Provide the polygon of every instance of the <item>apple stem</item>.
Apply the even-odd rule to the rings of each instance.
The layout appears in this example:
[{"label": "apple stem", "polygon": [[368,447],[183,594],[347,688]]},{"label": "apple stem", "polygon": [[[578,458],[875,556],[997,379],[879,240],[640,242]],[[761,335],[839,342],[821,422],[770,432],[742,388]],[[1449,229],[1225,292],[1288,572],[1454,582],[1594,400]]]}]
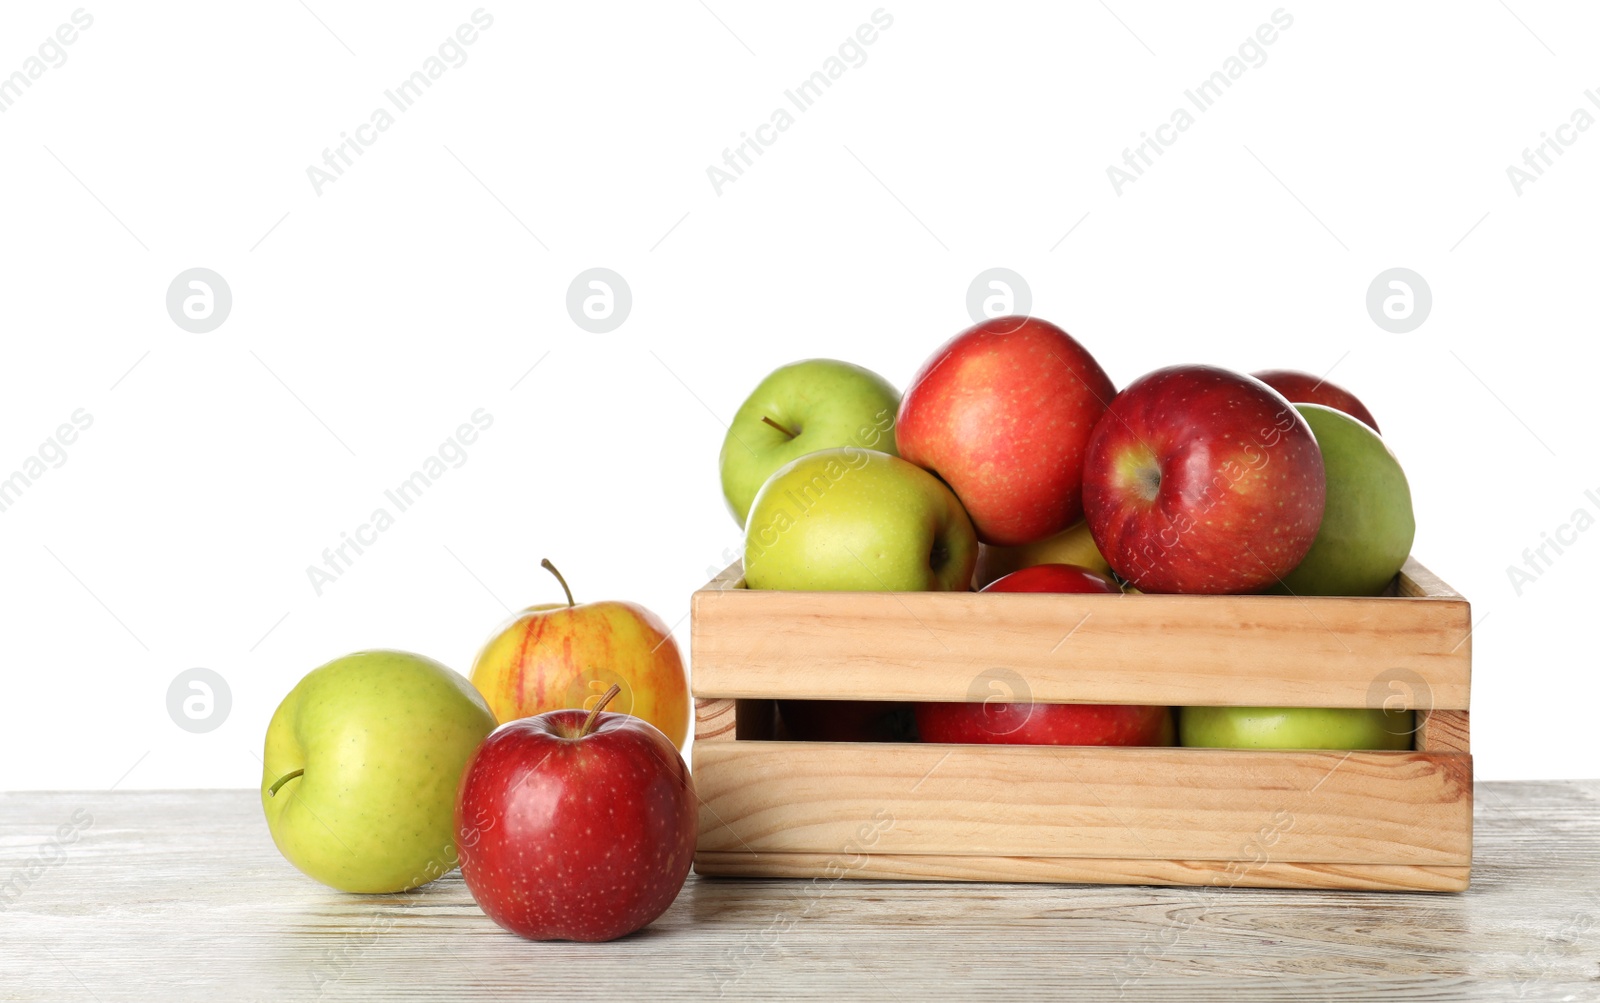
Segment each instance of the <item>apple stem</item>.
[{"label": "apple stem", "polygon": [[275,797],[278,791],[289,781],[303,775],[305,769],[297,769],[279,778],[268,790],[268,797]]},{"label": "apple stem", "polygon": [[569,608],[575,605],[571,591],[562,575],[559,571],[548,558],[541,559],[541,566],[553,574],[558,581],[565,592]]},{"label": "apple stem", "polygon": [[576,737],[580,739],[588,735],[592,729],[600,713],[611,700],[620,693],[620,685],[612,684],[588,715]]},{"label": "apple stem", "polygon": [[795,432],[767,416],[762,416],[762,422],[783,433],[791,439],[796,438],[798,433]]}]

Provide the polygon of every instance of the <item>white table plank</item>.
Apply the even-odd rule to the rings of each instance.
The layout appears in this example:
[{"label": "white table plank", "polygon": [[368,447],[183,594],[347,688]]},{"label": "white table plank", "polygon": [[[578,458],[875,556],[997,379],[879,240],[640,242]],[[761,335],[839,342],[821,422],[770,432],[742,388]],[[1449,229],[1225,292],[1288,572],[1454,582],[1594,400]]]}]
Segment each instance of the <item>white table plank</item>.
[{"label": "white table plank", "polygon": [[[478,911],[456,875],[410,894],[378,897],[344,896],[302,877],[276,854],[252,792],[0,793],[0,1000],[100,1001],[510,999],[741,998],[925,1000],[951,999],[1172,998],[1234,1002],[1257,999],[1600,1000],[1600,781],[1479,785],[1474,888],[1462,895],[1297,892],[1078,886],[697,880],[693,878],[671,910],[644,933],[607,945],[535,944],[502,932]],[[28,879],[29,863],[79,811],[93,818],[59,860]]]}]

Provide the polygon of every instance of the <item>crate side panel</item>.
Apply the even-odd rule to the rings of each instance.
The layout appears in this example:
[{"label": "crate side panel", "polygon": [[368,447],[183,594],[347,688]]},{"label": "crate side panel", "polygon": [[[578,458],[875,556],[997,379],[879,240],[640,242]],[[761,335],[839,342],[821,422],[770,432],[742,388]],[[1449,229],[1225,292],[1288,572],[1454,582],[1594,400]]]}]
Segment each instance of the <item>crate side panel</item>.
[{"label": "crate side panel", "polygon": [[762,853],[708,851],[696,854],[695,870],[705,877],[734,877],[952,881],[1077,883],[1403,891],[1460,891],[1469,886],[1469,867],[1260,861],[1163,860],[1130,858],[996,857],[953,855]]},{"label": "crate side panel", "polygon": [[1060,595],[957,593],[806,593],[729,590],[696,592],[691,623],[696,696],[882,700],[971,700],[1003,691],[1004,698],[1059,702],[1352,707],[1375,706],[1415,693],[1421,705],[1441,709],[1467,709],[1470,684],[1469,604],[1448,599]]},{"label": "crate side panel", "polygon": [[869,835],[873,853],[1215,860],[1266,859],[1293,862],[1470,866],[1471,851],[1471,757],[1445,754],[917,745],[866,746],[841,743],[723,742],[694,746],[695,780],[702,805],[700,851],[858,853]]}]

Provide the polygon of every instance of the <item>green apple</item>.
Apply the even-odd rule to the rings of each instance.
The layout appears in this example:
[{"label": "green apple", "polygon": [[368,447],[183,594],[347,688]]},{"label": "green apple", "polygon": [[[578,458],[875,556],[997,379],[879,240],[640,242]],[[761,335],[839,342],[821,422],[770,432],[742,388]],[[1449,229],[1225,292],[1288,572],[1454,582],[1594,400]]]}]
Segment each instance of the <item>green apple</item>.
[{"label": "green apple", "polygon": [[466,678],[430,658],[398,651],[362,651],[330,662],[305,675],[277,708],[266,734],[261,798],[269,829],[281,853],[305,874],[342,891],[369,893],[396,893],[431,881],[457,866],[454,813],[458,787],[468,759],[497,723],[485,701]]},{"label": "green apple", "polygon": [[895,456],[851,446],[820,451],[792,461],[773,474],[757,493],[746,528],[744,565],[746,586],[756,589],[871,591],[953,591],[969,589],[977,553],[977,538],[967,514],[949,488],[927,471]]},{"label": "green apple", "polygon": [[719,457],[722,490],[735,520],[743,527],[757,491],[778,468],[806,454],[835,447],[853,446],[898,455],[893,426],[901,397],[896,389],[879,375],[861,367],[835,360],[811,359],[783,366],[765,377],[733,417]]},{"label": "green apple", "polygon": [[1299,595],[1366,596],[1381,594],[1409,556],[1416,526],[1408,483],[1398,461],[1379,434],[1359,420],[1325,405],[1295,403],[1316,437],[1324,462],[1326,489],[1324,513],[1318,534],[1306,556],[1283,580],[1283,589]]},{"label": "green apple", "polygon": [[1403,750],[1413,746],[1413,712],[1390,713],[1380,709],[1234,707],[1183,707],[1178,710],[1178,738],[1181,746],[1216,748],[1276,749]]}]

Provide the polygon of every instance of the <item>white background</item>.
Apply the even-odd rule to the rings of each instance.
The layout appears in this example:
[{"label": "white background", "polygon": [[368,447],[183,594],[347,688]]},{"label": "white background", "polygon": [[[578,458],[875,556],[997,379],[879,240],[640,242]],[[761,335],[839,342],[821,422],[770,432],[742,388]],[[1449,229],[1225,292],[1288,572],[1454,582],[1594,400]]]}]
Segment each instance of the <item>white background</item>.
[{"label": "white background", "polygon": [[[966,287],[982,269],[1008,266],[1031,284],[1034,310],[1082,339],[1119,384],[1173,361],[1327,371],[1367,401],[1410,474],[1419,523],[1415,553],[1475,602],[1474,746],[1480,779],[1596,776],[1594,615],[1600,532],[1588,532],[1518,597],[1505,571],[1600,492],[1593,433],[1595,180],[1600,128],[1582,133],[1543,177],[1517,194],[1505,169],[1588,101],[1600,15],[1575,3],[1287,5],[1294,26],[1139,180],[1117,195],[1105,172],[1271,17],[1275,3],[1140,6],[1130,3],[886,5],[894,26],[736,182],[717,195],[705,172],[870,18],[876,3],[755,4],[728,0],[488,6],[494,26],[336,182],[317,195],[305,172],[429,57],[477,5],[283,2],[241,6],[183,3],[89,6],[95,22],[1,117],[0,478],[17,468],[79,407],[94,424],[0,519],[5,677],[0,788],[253,786],[267,718],[298,677],[333,656],[371,645],[418,650],[463,670],[507,609],[558,597],[538,559],[560,563],[580,598],[633,598],[685,629],[689,594],[740,542],[719,495],[716,461],[725,419],[770,368],[811,355],[852,359],[902,385],[934,346],[967,324]],[[320,598],[305,574],[479,407],[494,426]],[[1383,332],[1365,312],[1367,284],[1393,265],[1416,269],[1433,288],[1433,314],[1409,335]],[[609,335],[580,331],[564,307],[568,282],[592,265],[615,269],[632,285],[633,313]],[[195,265],[216,270],[232,285],[232,315],[208,335],[181,331],[163,305],[173,276]],[[165,692],[176,673],[199,665],[226,677],[234,706],[216,731],[191,735],[168,718]],[[21,67],[76,5],[26,2],[0,10],[0,75]]]}]

